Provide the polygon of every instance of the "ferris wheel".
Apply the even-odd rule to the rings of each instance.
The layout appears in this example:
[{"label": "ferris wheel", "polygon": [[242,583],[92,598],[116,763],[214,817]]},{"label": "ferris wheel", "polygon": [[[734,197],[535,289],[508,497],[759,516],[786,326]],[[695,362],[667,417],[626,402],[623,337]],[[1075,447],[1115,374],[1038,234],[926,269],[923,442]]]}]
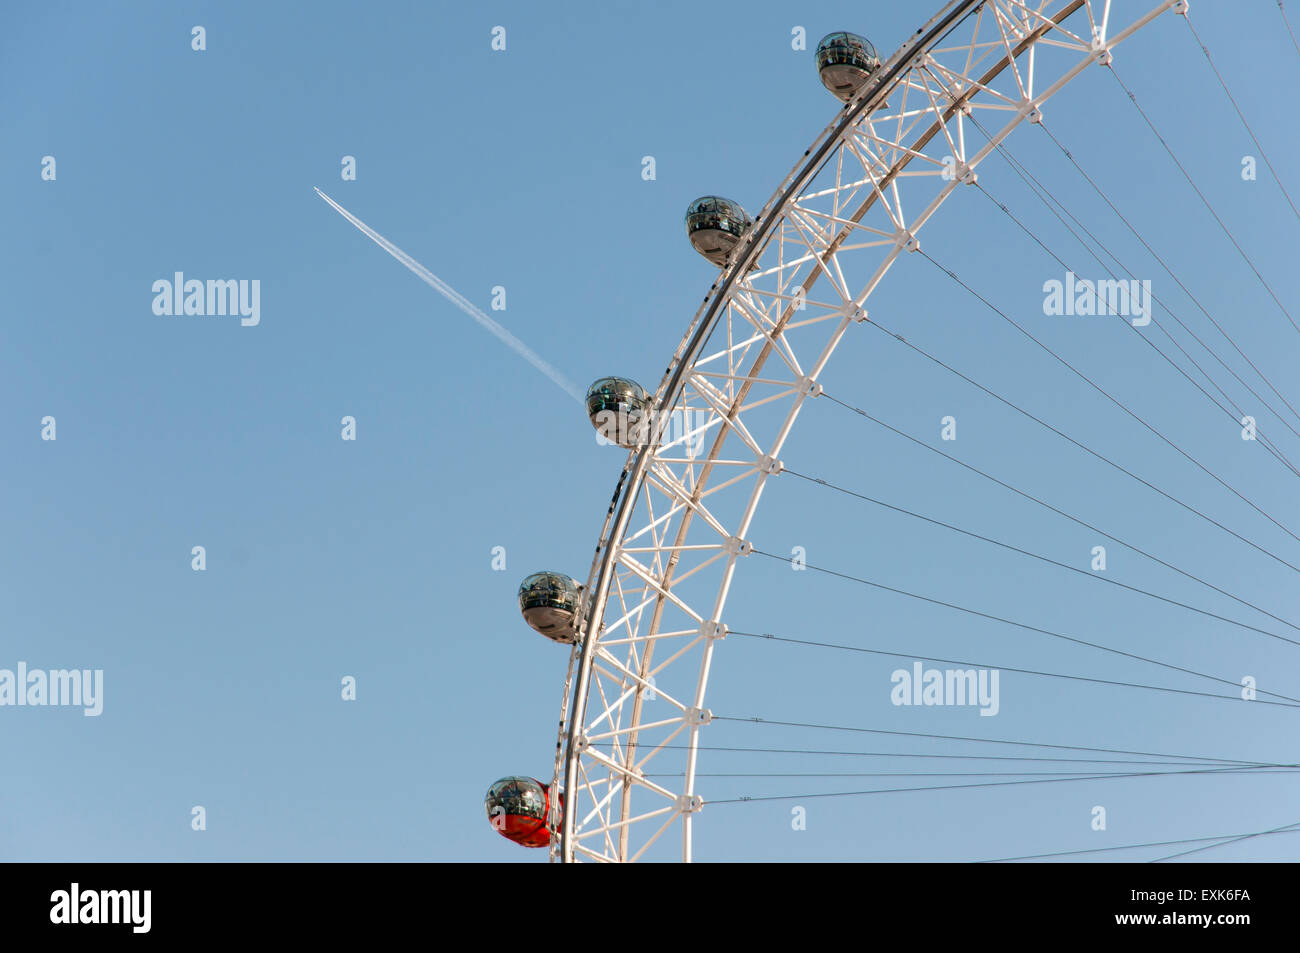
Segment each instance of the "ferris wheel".
[{"label": "ferris wheel", "polygon": [[[712,722],[709,687],[719,643],[738,634],[728,628],[729,595],[747,560],[790,557],[763,551],[752,539],[760,502],[771,481],[798,479],[781,459],[788,437],[809,401],[832,401],[861,416],[866,412],[823,387],[823,372],[846,336],[870,327],[898,337],[871,316],[871,297],[900,257],[922,256],[924,228],[954,192],[981,189],[978,170],[989,158],[1005,157],[1005,142],[1021,125],[1049,126],[1044,107],[1074,80],[1112,68],[1112,52],[1162,16],[1188,16],[1187,0],[952,0],[886,59],[861,35],[834,32],[820,42],[814,55],[822,83],[844,104],[755,215],[729,199],[706,195],[687,208],[686,227],[691,244],[721,271],[681,338],[654,393],[623,377],[601,378],[587,392],[587,410],[602,439],[627,451],[585,581],[546,571],[524,580],[519,607],[536,631],[570,647],[552,778],[546,783],[523,777],[503,778],[488,793],[488,815],[501,832],[527,846],[547,847],[556,861],[635,861],[670,853],[691,861],[693,832],[708,808],[699,786],[700,760]],[[1279,446],[1265,438],[1265,447],[1295,473]]]}]

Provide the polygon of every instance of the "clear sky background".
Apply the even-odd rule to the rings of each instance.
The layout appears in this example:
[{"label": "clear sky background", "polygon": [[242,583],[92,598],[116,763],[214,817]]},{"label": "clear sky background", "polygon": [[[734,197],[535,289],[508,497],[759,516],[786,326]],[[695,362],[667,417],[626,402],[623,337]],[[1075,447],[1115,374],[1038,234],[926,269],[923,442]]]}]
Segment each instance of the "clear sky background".
[{"label": "clear sky background", "polygon": [[[103,668],[105,712],[0,707],[0,858],[19,860],[545,860],[494,835],[483,818],[482,793],[502,774],[549,775],[566,652],[524,626],[514,600],[520,578],[544,567],[584,577],[623,454],[598,445],[579,405],[355,230],[313,193],[317,185],[486,311],[495,285],[507,288],[507,310],[489,313],[580,385],[612,373],[654,386],[716,271],[688,247],[681,216],[691,198],[718,192],[757,210],[838,108],[790,32],[861,31],[887,55],[933,13],[931,3],[377,4],[134,3],[17,5],[0,16],[0,549],[0,667]],[[971,860],[1257,831],[1300,822],[1296,774],[1121,779],[719,805],[701,815],[695,844],[700,860]],[[1085,579],[791,479],[776,480],[756,521],[754,544],[779,553],[804,545],[809,562],[1298,696],[1300,648]],[[1296,710],[1003,673],[1000,714],[893,707],[888,697],[898,660],[731,638],[719,648],[708,703],[716,714],[1271,762],[1295,762]],[[1292,621],[1300,621],[1295,574],[1088,457],[869,328],[854,328],[823,379],[827,390],[936,446],[943,415],[959,420],[951,452]],[[1042,283],[1063,271],[975,191],[960,192],[923,235],[924,247],[1292,530],[1300,527],[1293,477],[1114,319],[1044,317]],[[890,328],[1293,563],[1300,546],[1067,373],[923,259],[911,255],[892,271],[870,308]],[[1300,339],[1209,217],[1109,76],[1093,69],[1047,108],[1048,123],[1294,404]],[[1002,665],[1216,692],[1211,684],[757,558],[743,562],[727,613],[732,628]],[[1265,169],[1243,182],[1241,157],[1257,153],[1179,18],[1169,15],[1116,53],[1116,65],[1286,305],[1300,314],[1299,222]],[[787,465],[1085,569],[1098,538],[827,402],[813,401],[783,454]],[[1300,63],[1273,1],[1206,2],[1191,14],[1283,178],[1300,193],[1300,142],[1286,114]],[[1009,145],[1207,341],[1215,333],[1036,129],[1021,129]],[[1060,764],[705,753],[704,773],[1061,771]],[[261,280],[261,322],[152,314],[154,280],[185,276]],[[717,722],[708,744],[969,755],[972,745]],[[1108,576],[1295,638],[1300,634],[1110,544]],[[823,793],[1012,778],[703,778],[704,798]],[[981,182],[1087,276],[1099,270],[996,157],[980,168]],[[1291,860],[1300,837],[1282,834],[1220,848],[1197,859]],[[1260,407],[1260,426],[1291,454],[1300,442]],[[807,807],[807,830],[791,830],[791,804]],[[357,181],[340,181],[342,156],[356,157]],[[490,50],[493,26],[507,27],[507,51]],[[1107,808],[1107,831],[1090,829],[1093,806]],[[339,438],[344,415],[357,419],[355,443]],[[206,547],[207,571],[191,571],[193,546]],[[192,26],[205,26],[207,51],[191,50]],[[345,675],[357,678],[357,701],[340,700]],[[492,547],[506,547],[507,571],[491,570]],[[194,805],[207,809],[207,831],[190,829]],[[57,441],[40,439],[45,415],[57,418]],[[44,155],[56,157],[57,180],[41,180]],[[641,179],[644,155],[656,157],[657,180]]]}]

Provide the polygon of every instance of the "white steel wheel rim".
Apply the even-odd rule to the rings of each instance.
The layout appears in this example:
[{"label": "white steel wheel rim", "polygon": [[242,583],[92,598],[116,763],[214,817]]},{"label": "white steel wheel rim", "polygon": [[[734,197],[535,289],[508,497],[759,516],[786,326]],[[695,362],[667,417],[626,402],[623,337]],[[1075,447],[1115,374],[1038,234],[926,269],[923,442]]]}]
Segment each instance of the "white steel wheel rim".
[{"label": "white steel wheel rim", "polygon": [[[563,811],[552,797],[552,860],[635,861],[680,822],[682,860],[691,861],[693,820],[705,805],[694,789],[700,730],[710,718],[705,699],[714,647],[726,633],[723,613],[738,561],[749,552],[748,533],[767,479],[780,473],[779,454],[805,401],[820,394],[818,377],[851,324],[866,319],[869,297],[900,254],[916,247],[922,227],[1006,137],[1089,66],[1108,62],[1110,51],[1165,12],[1186,10],[1185,0],[1163,0],[1118,27],[1112,20],[1112,0],[952,0],[892,56],[813,143],[762,211],[686,330],[652,399],[657,412],[648,449],[630,451],[609,508],[584,593],[583,617],[566,678],[552,789],[563,782]],[[667,750],[685,750],[681,786],[659,783],[646,775]],[[654,678],[693,667],[676,694],[660,687]],[[989,133],[969,141],[966,117],[983,113]],[[713,597],[685,597],[681,588],[687,580]],[[664,704],[645,717],[650,693]],[[707,453],[691,454],[692,442],[703,438]],[[871,275],[859,288],[848,275]]]}]

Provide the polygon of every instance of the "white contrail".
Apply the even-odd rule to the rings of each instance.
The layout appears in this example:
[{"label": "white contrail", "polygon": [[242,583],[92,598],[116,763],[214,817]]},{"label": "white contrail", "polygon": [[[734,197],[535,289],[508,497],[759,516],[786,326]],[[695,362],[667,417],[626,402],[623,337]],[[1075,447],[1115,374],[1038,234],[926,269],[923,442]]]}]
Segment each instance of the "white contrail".
[{"label": "white contrail", "polygon": [[480,324],[545,375],[572,397],[580,402],[584,400],[584,394],[561,373],[498,323],[440,279],[421,264],[349,212],[316,187],[315,190],[324,200],[362,232],[420,278]]}]

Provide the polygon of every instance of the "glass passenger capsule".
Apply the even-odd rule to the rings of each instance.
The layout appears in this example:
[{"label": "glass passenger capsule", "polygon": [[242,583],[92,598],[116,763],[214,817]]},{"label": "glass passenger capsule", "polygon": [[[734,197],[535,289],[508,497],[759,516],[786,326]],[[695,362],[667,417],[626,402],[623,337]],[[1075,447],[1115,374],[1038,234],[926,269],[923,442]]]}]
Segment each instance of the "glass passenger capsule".
[{"label": "glass passenger capsule", "polygon": [[598,434],[610,442],[627,449],[640,445],[645,440],[644,430],[648,422],[647,415],[650,399],[646,391],[634,381],[617,377],[606,377],[597,380],[589,388],[586,397],[586,406],[589,417]]},{"label": "glass passenger capsule", "polygon": [[575,635],[575,620],[582,588],[576,580],[561,573],[544,571],[529,575],[522,582],[518,592],[519,607],[525,620],[533,629],[555,641],[565,643],[573,642]]},{"label": "glass passenger capsule", "polygon": [[485,798],[485,808],[489,822],[501,835],[525,847],[546,847],[550,840],[547,819],[549,808],[549,786],[531,778],[512,776],[500,779],[491,785]]},{"label": "glass passenger capsule", "polygon": [[717,196],[704,196],[691,203],[688,207],[685,218],[687,234],[696,251],[712,263],[724,268],[730,255],[754,221],[739,203]]},{"label": "glass passenger capsule", "polygon": [[846,32],[835,32],[829,34],[820,41],[816,49],[816,61],[820,77],[824,85],[841,100],[846,102],[852,98],[866,81],[881,66],[881,60],[870,42],[861,36]]}]

